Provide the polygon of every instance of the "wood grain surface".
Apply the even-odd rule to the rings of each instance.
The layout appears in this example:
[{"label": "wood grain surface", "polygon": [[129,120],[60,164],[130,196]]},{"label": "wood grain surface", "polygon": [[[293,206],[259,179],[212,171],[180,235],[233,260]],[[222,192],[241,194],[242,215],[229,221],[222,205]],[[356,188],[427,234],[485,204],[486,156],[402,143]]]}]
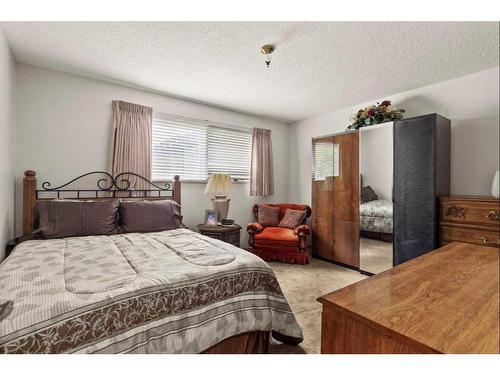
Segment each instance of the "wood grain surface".
[{"label": "wood grain surface", "polygon": [[489,197],[469,196],[439,196],[440,204],[440,241],[441,245],[447,244],[456,241],[490,246],[500,248],[500,200]]},{"label": "wood grain surface", "polygon": [[313,145],[318,142],[323,143],[333,143],[339,145],[339,176],[335,176],[329,186],[324,180],[312,180],[312,251],[314,256],[348,265],[352,267],[359,268],[359,158],[359,132],[351,132],[313,140]]},{"label": "wood grain surface", "polygon": [[440,200],[440,218],[441,222],[464,223],[491,226],[498,229],[500,222],[500,201],[497,199],[486,197],[456,196],[443,196],[439,198]]},{"label": "wood grain surface", "polygon": [[453,243],[387,271],[319,298],[323,306],[322,352],[330,353],[499,353],[499,251],[495,248],[462,243]]},{"label": "wood grain surface", "polygon": [[498,248],[500,243],[499,240],[500,238],[498,229],[482,226],[469,225],[463,224],[441,223],[440,228],[440,238],[441,244],[447,244],[455,241],[488,246],[492,246]]}]

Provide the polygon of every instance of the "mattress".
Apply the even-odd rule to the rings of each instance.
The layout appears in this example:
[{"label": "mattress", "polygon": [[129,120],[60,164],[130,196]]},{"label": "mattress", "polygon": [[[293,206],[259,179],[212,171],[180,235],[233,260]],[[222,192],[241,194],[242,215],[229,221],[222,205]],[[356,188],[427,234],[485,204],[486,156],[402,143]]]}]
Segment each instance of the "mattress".
[{"label": "mattress", "polygon": [[393,205],[391,200],[380,199],[360,204],[360,230],[365,231],[383,233],[393,233]]},{"label": "mattress", "polygon": [[186,229],[176,229],[168,231],[144,234],[135,233],[106,236],[75,237],[62,239],[28,241],[17,246],[12,253],[0,266],[0,303],[10,303],[12,311],[0,321],[0,353],[199,353],[229,337],[250,331],[273,331],[301,342],[302,333],[271,269],[264,261],[250,253],[224,242],[206,237]]}]

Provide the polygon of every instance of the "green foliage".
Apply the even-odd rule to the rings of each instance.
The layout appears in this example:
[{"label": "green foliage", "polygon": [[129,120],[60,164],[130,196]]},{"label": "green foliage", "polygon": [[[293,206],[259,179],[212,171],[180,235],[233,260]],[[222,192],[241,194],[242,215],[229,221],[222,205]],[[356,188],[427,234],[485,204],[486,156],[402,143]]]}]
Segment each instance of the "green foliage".
[{"label": "green foliage", "polygon": [[359,129],[359,128],[397,120],[403,118],[403,113],[406,112],[402,109],[399,109],[392,106],[390,101],[386,100],[381,103],[376,102],[376,105],[372,105],[363,109],[360,109],[357,113],[353,115],[351,119],[352,123],[348,126],[347,131],[351,131]]}]

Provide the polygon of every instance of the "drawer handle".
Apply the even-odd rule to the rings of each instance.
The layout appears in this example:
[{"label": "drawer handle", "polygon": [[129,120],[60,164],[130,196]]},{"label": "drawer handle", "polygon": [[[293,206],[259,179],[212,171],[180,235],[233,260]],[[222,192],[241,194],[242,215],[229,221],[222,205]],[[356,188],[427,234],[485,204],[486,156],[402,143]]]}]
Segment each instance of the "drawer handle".
[{"label": "drawer handle", "polygon": [[499,212],[492,210],[487,214],[487,216],[486,217],[492,220],[500,220],[500,216]]},{"label": "drawer handle", "polygon": [[500,244],[500,240],[496,241],[489,241],[485,236],[481,236],[480,239],[481,240],[483,244],[493,246],[499,246]]},{"label": "drawer handle", "polygon": [[465,208],[457,206],[453,206],[448,208],[445,214],[445,216],[449,216],[460,217],[464,218],[465,216],[465,212],[466,212]]}]

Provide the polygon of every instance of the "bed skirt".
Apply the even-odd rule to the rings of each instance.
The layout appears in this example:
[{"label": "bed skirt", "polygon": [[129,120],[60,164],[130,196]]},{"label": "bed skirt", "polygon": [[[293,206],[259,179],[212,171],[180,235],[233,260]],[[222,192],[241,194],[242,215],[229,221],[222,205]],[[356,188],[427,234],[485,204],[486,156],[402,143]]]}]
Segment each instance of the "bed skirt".
[{"label": "bed skirt", "polygon": [[253,332],[248,332],[230,337],[222,341],[210,348],[201,353],[203,354],[266,354],[270,352],[270,332],[260,331],[255,331]]},{"label": "bed skirt", "polygon": [[366,238],[368,238],[382,241],[387,242],[393,242],[393,233],[386,233],[369,231],[361,230],[360,232],[360,236]]}]

